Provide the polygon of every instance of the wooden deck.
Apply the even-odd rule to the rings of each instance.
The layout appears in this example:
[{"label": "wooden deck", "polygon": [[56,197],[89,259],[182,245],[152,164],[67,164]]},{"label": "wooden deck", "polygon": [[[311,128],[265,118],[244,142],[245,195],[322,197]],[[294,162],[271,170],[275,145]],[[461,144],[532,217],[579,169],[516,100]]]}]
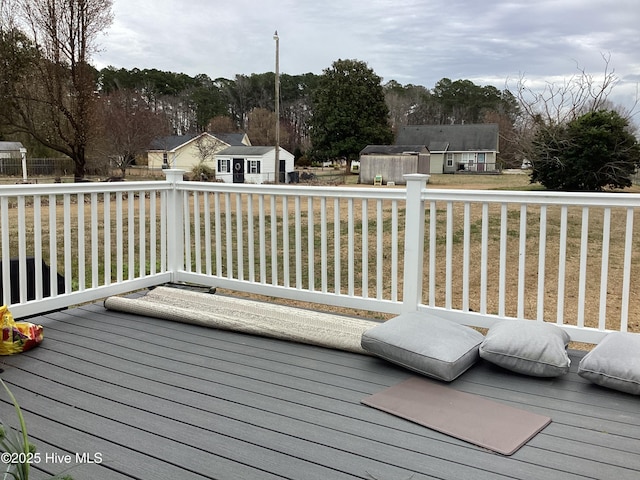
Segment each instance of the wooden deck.
[{"label": "wooden deck", "polygon": [[[76,479],[106,480],[269,479],[367,479],[371,480],[466,479],[568,479],[637,480],[640,476],[640,398],[592,386],[574,373],[581,354],[572,351],[573,372],[559,379],[540,379],[518,376],[481,362],[449,386],[552,417],[553,422],[512,457],[504,457],[362,405],[360,399],[412,376],[409,372],[372,357],[107,311],[100,303],[49,314],[34,320],[45,325],[45,342],[30,352],[2,359],[3,377],[22,406],[31,438],[41,455],[39,464],[33,466],[33,479],[66,470]],[[5,392],[0,392],[0,417],[15,426],[15,415]]]}]

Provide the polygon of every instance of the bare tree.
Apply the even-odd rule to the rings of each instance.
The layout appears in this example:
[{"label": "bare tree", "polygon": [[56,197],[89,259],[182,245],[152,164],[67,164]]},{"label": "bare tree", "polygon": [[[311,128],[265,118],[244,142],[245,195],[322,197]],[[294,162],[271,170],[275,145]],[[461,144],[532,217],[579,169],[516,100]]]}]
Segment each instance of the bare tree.
[{"label": "bare tree", "polygon": [[499,151],[498,162],[502,168],[520,168],[522,164],[522,160],[518,154],[517,141],[518,137],[515,131],[511,118],[507,115],[503,113],[495,111],[489,111],[484,114],[483,119],[483,123],[494,123],[498,125],[499,133]]},{"label": "bare tree", "polygon": [[216,179],[216,168],[210,163],[214,160],[216,153],[217,153],[226,147],[226,144],[208,133],[204,132],[198,136],[195,142],[196,153],[199,163],[191,170],[195,180],[199,180],[208,181]]},{"label": "bare tree", "polygon": [[231,117],[219,115],[211,119],[208,124],[206,128],[207,132],[220,133],[234,133],[239,131],[237,126]]},{"label": "bare tree", "polygon": [[610,55],[603,55],[604,64],[604,70],[601,78],[597,79],[583,68],[579,67],[577,74],[565,80],[560,84],[547,82],[542,89],[536,89],[527,85],[526,79],[522,75],[517,82],[516,94],[525,115],[538,123],[543,123],[549,125],[560,125],[565,124],[588,112],[597,111],[606,106],[608,97],[618,81],[618,77],[610,65]]},{"label": "bare tree", "polygon": [[410,85],[404,86],[393,80],[388,82],[384,86],[385,100],[390,113],[389,117],[394,135],[397,135],[398,130],[409,123],[409,116],[413,113],[429,98],[430,94],[428,90],[424,87]]},{"label": "bare tree", "polygon": [[[547,130],[545,135],[550,138],[556,134],[557,128],[565,125],[590,112],[596,112],[602,110],[622,110],[611,103],[609,96],[619,80],[610,64],[610,55],[603,54],[604,66],[603,72],[597,76],[589,73],[583,68],[578,66],[576,74],[560,83],[547,82],[541,89],[530,86],[524,76],[520,76],[512,90],[520,105],[521,115],[516,123],[517,143],[520,156],[530,160],[533,156],[533,138],[543,130]],[[631,123],[632,111],[622,112],[620,114]]]},{"label": "bare tree", "polygon": [[[274,112],[261,108],[255,108],[248,114],[248,125],[247,134],[254,145],[275,145],[276,136],[275,131],[276,116]],[[280,139],[280,144],[287,144],[289,140],[289,132],[285,129],[281,128]]]},{"label": "bare tree", "polygon": [[100,111],[102,127],[101,137],[103,146],[102,150],[124,177],[127,168],[142,154],[146,151],[154,138],[163,137],[170,133],[169,123],[163,112],[157,113],[153,111],[142,96],[137,92],[126,90],[118,90],[101,99],[101,106]]},{"label": "bare tree", "polygon": [[[0,71],[0,84],[4,85],[0,93],[3,107],[0,111],[1,121],[11,133],[26,133],[42,144],[71,158],[74,163],[74,175],[76,179],[84,177],[88,150],[97,133],[96,108],[96,72],[89,63],[91,56],[96,50],[96,39],[99,33],[108,27],[112,20],[112,0],[3,0],[3,13],[8,13],[12,22],[27,39],[36,54],[28,56],[28,63],[19,57],[8,59],[13,63]],[[24,48],[21,43],[14,48]]]},{"label": "bare tree", "polygon": [[195,141],[196,152],[200,163],[205,163],[213,159],[216,153],[223,149],[226,145],[221,141],[207,133],[202,133]]}]

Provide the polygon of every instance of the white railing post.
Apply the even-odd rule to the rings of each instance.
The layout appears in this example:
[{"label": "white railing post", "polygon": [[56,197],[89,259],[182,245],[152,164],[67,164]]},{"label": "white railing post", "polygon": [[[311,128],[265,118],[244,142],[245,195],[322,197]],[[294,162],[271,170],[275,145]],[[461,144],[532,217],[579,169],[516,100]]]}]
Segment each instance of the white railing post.
[{"label": "white railing post", "polygon": [[402,313],[416,311],[422,300],[423,270],[425,213],[422,191],[425,187],[430,176],[421,174],[408,174],[403,176],[407,184],[406,193],[405,236],[403,293]]},{"label": "white railing post", "polygon": [[176,188],[177,183],[183,182],[185,170],[175,169],[163,169],[167,182],[171,184],[173,188],[167,192],[166,212],[167,226],[167,268],[171,275],[172,281],[176,281],[176,275],[179,270],[184,270],[184,231],[183,198],[184,194]]}]

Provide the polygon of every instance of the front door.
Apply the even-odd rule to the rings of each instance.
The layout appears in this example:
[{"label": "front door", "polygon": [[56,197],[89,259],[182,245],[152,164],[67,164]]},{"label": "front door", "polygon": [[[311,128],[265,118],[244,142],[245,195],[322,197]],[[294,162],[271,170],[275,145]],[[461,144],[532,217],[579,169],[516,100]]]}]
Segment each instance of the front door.
[{"label": "front door", "polygon": [[485,153],[478,153],[477,158],[477,171],[480,172],[484,172],[485,170]]},{"label": "front door", "polygon": [[284,160],[279,160],[279,183],[286,183],[286,161]]},{"label": "front door", "polygon": [[233,158],[233,183],[244,183],[244,158]]}]

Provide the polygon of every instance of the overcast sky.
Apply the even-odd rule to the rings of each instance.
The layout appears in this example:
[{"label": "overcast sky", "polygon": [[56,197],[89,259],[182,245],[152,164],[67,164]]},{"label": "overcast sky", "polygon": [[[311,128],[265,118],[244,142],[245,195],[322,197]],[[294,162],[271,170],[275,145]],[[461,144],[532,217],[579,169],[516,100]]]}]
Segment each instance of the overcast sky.
[{"label": "overcast sky", "polygon": [[355,59],[366,62],[384,81],[395,80],[402,84],[416,84],[431,88],[442,78],[471,80],[478,85],[494,85],[501,89],[523,76],[531,87],[550,82],[558,84],[584,69],[595,76],[603,74],[605,65],[603,55],[610,56],[610,68],[614,68],[619,82],[610,98],[628,107],[633,103],[640,80],[640,4],[636,0],[333,0],[114,0],[114,22],[105,36],[98,39],[102,50],[93,60],[97,67],[152,68],[195,75],[203,73],[212,78],[234,78],[236,74],[262,73],[275,70],[275,51],[274,30],[279,31],[280,72],[293,75],[310,72],[320,74],[337,59]]}]

